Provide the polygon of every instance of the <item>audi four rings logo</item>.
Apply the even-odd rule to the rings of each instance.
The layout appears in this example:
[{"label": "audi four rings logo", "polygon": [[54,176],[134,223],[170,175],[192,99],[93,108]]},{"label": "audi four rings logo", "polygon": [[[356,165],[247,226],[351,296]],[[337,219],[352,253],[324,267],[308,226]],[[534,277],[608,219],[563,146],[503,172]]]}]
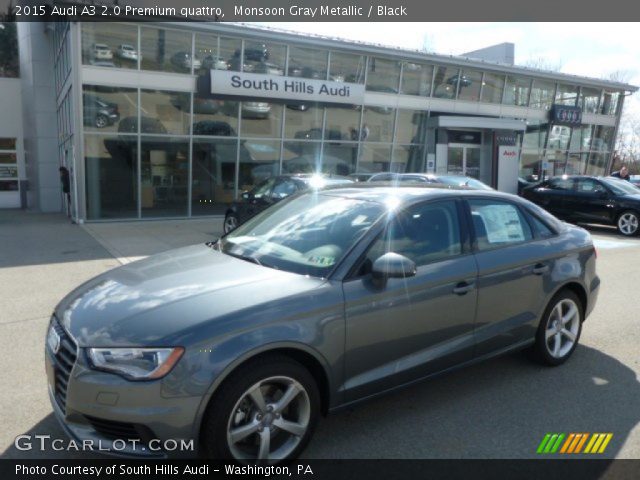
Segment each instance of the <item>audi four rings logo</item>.
[{"label": "audi four rings logo", "polygon": [[53,326],[51,326],[48,333],[47,338],[47,343],[51,349],[54,354],[57,354],[60,348],[60,337]]}]

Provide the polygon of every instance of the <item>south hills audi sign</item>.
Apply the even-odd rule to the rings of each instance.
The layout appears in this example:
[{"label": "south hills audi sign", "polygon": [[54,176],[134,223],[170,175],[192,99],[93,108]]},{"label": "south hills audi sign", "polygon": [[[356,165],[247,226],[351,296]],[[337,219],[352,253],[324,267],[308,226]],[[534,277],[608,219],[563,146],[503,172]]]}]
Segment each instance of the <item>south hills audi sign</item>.
[{"label": "south hills audi sign", "polygon": [[243,97],[252,97],[291,100],[311,102],[353,104],[362,103],[364,99],[365,87],[361,84],[313,79],[306,79],[298,77],[279,76],[250,73],[231,72],[222,70],[211,70],[211,87],[210,94],[215,95],[225,95]]}]

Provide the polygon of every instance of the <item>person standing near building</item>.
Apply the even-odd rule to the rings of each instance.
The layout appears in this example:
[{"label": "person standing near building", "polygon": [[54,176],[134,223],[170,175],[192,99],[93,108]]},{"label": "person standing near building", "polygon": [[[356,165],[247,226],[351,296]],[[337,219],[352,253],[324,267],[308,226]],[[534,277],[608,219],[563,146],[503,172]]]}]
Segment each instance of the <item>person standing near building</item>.
[{"label": "person standing near building", "polygon": [[623,164],[619,171],[615,171],[611,173],[611,177],[614,177],[629,181],[630,181],[630,176],[628,170],[628,168],[624,165]]},{"label": "person standing near building", "polygon": [[67,168],[63,166],[59,167],[60,178],[62,189],[63,194],[65,195],[66,201],[67,216],[70,216],[70,179],[69,172]]}]

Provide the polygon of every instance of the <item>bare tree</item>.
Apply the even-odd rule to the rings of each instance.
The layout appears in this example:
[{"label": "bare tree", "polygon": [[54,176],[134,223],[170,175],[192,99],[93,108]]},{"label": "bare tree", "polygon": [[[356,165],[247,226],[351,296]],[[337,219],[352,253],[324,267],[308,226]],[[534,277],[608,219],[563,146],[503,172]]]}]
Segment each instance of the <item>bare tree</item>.
[{"label": "bare tree", "polygon": [[624,83],[628,83],[633,77],[635,73],[631,70],[625,69],[621,69],[612,72],[606,75],[605,78],[611,81],[615,82]]},{"label": "bare tree", "polygon": [[[624,104],[617,135],[613,163],[613,170],[619,169],[622,164],[628,165],[631,174],[640,174],[640,116],[631,109],[629,98]],[[605,79],[621,83],[626,83],[630,82],[634,75],[634,71],[623,69],[617,70],[605,75]]]},{"label": "bare tree", "polygon": [[564,63],[561,60],[555,61],[541,55],[538,56],[531,56],[524,61],[521,65],[526,67],[540,70],[553,71],[560,71]]}]

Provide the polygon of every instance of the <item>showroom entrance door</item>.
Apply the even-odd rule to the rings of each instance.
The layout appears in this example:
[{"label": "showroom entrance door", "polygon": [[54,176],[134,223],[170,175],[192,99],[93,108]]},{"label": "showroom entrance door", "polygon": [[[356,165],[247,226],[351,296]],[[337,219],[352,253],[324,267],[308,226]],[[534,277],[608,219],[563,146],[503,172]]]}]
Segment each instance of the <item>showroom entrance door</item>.
[{"label": "showroom entrance door", "polygon": [[480,145],[474,144],[468,144],[450,143],[448,145],[447,174],[452,175],[460,175],[469,176],[475,178],[479,178],[480,172]]}]

